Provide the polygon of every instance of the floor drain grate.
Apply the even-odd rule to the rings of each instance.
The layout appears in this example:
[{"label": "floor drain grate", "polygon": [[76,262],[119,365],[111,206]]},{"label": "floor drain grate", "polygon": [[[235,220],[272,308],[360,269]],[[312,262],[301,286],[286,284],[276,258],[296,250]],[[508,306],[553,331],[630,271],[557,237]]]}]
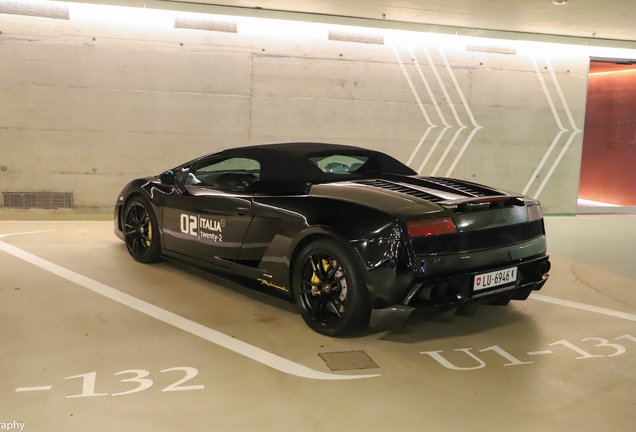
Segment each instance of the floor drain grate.
[{"label": "floor drain grate", "polygon": [[339,371],[354,370],[380,368],[368,355],[365,351],[347,351],[345,352],[339,352],[319,353],[319,355],[325,362],[332,371]]}]

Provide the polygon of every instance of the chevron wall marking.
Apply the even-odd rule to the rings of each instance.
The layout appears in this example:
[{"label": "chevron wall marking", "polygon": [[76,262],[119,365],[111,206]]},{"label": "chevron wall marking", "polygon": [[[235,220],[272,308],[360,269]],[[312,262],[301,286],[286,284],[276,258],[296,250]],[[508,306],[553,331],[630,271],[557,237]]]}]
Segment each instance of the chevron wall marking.
[{"label": "chevron wall marking", "polygon": [[422,113],[426,121],[429,126],[424,133],[408,160],[406,164],[410,166],[414,158],[419,151],[423,143],[431,130],[437,126],[432,123],[410,78],[395,46],[391,45],[391,47],[397,59],[401,69],[415,98]]},{"label": "chevron wall marking", "polygon": [[[458,128],[437,163],[431,175],[436,175],[461,133],[469,127],[460,120],[456,107],[449,94],[438,70],[427,47],[422,46],[428,62],[450,108]],[[440,132],[417,171],[420,175],[446,133],[452,126],[446,119],[415,54],[411,48],[407,47],[408,51],[436,111],[444,127]],[[473,128],[453,162],[446,175],[450,176],[475,135],[482,127],[478,125],[454,73],[442,48],[438,48],[441,56],[455,88],[470,119]],[[394,54],[412,92],[429,126],[408,159],[407,165],[411,165],[432,129],[440,126],[432,123],[432,122],[395,46],[391,45]]]},{"label": "chevron wall marking", "polygon": [[[478,125],[468,104],[454,73],[442,48],[439,48],[439,52],[448,71],[452,81],[469,116],[470,121],[474,128],[460,150],[445,176],[449,178],[456,166],[466,150],[476,133],[484,127]],[[453,108],[455,107],[451,104]],[[449,103],[450,105],[450,98]]]},{"label": "chevron wall marking", "polygon": [[437,112],[441,120],[445,127],[440,133],[437,138],[424,160],[418,169],[418,173],[421,174],[424,167],[430,158],[432,154],[437,147],[442,138],[448,129],[450,129],[452,126],[447,123],[445,118],[425,76],[414,53],[410,47],[408,47],[409,53],[423,82]]},{"label": "chevron wall marking", "polygon": [[568,140],[550,169],[533,198],[538,198],[547,183],[576,136],[577,135],[582,132],[576,125],[572,115],[571,111],[562,91],[562,89],[551,64],[550,60],[545,56],[545,60],[551,76],[554,82],[561,101],[565,109],[573,131]]},{"label": "chevron wall marking", "polygon": [[424,51],[430,64],[434,74],[450,107],[451,107],[453,113],[456,121],[460,127],[456,132],[446,148],[441,158],[440,158],[431,175],[435,176],[441,165],[446,158],[451,149],[456,141],[459,135],[466,127],[460,121],[454,106],[444,84],[441,78],[428,49],[426,46],[423,46]]},{"label": "chevron wall marking", "polygon": [[[427,59],[430,64],[436,79],[438,83],[441,88],[445,98],[452,110],[455,117],[455,121],[461,126],[455,133],[453,137],[446,147],[446,149],[439,160],[435,166],[431,175],[435,175],[446,158],[446,157],[457,140],[457,138],[462,131],[467,128],[460,121],[452,101],[451,101],[445,86],[441,78],[433,60],[426,46],[422,46]],[[420,169],[420,173],[422,172]]]},{"label": "chevron wall marking", "polygon": [[[569,131],[565,129],[556,110],[553,100],[548,90],[543,77],[540,71],[535,57],[531,56],[530,58],[540,82],[542,88],[547,99],[556,122],[560,130],[560,131],[555,137],[547,151],[532,175],[522,193],[527,194],[532,184],[541,170],[563,134]],[[540,189],[542,189],[546,182],[545,178]]]}]

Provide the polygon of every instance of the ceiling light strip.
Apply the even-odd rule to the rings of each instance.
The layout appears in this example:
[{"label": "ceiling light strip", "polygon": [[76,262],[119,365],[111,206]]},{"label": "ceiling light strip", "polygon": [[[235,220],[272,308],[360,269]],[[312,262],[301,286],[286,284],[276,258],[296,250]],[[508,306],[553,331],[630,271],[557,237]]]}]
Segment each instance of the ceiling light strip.
[{"label": "ceiling light strip", "polygon": [[174,22],[174,28],[197,30],[212,31],[232,33],[237,33],[237,22],[228,20],[200,18],[177,16]]},{"label": "ceiling light strip", "polygon": [[356,31],[353,29],[329,29],[328,40],[372,44],[384,45],[384,35],[381,33],[375,33],[360,31]]},{"label": "ceiling light strip", "polygon": [[[238,33],[265,35],[288,36],[287,27],[301,28],[301,33],[292,33],[298,38],[307,38],[306,32],[314,39],[319,35],[328,38],[329,28],[342,28],[352,32],[383,34],[383,44],[397,46],[419,46],[423,40],[431,40],[434,46],[449,50],[461,45],[464,50],[467,46],[496,44],[513,45],[518,55],[548,56],[569,58],[594,57],[629,59],[636,59],[636,41],[525,33],[412,23],[294,12],[277,11],[154,0],[143,0],[144,7],[121,7],[104,4],[105,0],[93,0],[92,5],[80,0],[73,2],[57,1],[44,2],[13,0],[0,0],[5,13],[17,13],[22,15],[41,16],[42,6],[31,9],[29,4],[44,4],[49,11],[45,16],[49,18],[69,19],[69,8],[72,20],[86,21],[81,15],[86,13],[84,9],[99,9],[100,15],[93,14],[93,21],[131,25],[164,26],[164,17],[168,28],[174,28],[175,15],[196,15],[221,20],[226,19],[237,21]],[[116,14],[106,21],[101,15]],[[51,10],[59,11],[61,15],[51,14]]]}]

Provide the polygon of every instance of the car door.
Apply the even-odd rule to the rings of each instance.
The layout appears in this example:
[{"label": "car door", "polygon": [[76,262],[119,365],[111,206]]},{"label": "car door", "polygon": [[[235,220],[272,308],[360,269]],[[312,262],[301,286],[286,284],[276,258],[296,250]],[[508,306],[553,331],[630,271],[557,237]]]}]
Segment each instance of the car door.
[{"label": "car door", "polygon": [[198,162],[192,166],[182,184],[175,188],[172,193],[167,195],[164,203],[163,220],[164,248],[177,253],[227,267],[237,258],[252,219],[252,195],[244,191],[248,186],[260,178],[260,163],[254,159],[234,157],[224,158],[214,157]]}]

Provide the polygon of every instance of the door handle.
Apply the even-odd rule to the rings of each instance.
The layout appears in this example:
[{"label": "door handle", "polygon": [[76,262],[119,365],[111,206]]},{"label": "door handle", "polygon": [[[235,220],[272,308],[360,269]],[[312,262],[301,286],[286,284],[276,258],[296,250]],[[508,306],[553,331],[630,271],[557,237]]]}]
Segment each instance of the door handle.
[{"label": "door handle", "polygon": [[250,208],[248,207],[245,208],[241,207],[237,208],[235,213],[227,211],[225,211],[221,212],[207,209],[195,209],[194,211],[201,214],[211,214],[216,215],[220,217],[225,215],[228,216],[236,215],[241,216],[245,216],[250,215]]}]

